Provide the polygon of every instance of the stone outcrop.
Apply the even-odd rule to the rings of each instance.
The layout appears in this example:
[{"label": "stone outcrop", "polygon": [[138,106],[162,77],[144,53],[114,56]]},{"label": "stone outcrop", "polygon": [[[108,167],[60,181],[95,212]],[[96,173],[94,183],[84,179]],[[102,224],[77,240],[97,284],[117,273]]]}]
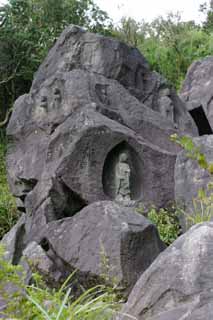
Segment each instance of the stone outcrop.
[{"label": "stone outcrop", "polygon": [[181,90],[180,95],[184,102],[185,102],[188,109],[194,118],[197,124],[199,131],[201,135],[206,134],[212,134],[213,124],[213,96],[212,92],[213,82],[213,57],[211,56],[204,59],[196,61],[189,67],[184,83]]},{"label": "stone outcrop", "polygon": [[[178,320],[182,319],[189,320],[211,320],[213,316],[213,270],[212,266],[213,256],[213,248],[212,244],[213,238],[213,223],[203,223],[193,227],[186,233],[175,241],[171,246],[158,256],[158,257],[149,268],[141,277],[133,289],[130,295],[127,303],[121,312],[135,317],[139,320]],[[121,315],[116,318],[120,320],[128,320],[128,316]]]},{"label": "stone outcrop", "polygon": [[[178,154],[175,169],[175,194],[176,202],[179,206],[183,208],[185,213],[181,217],[181,221],[182,229],[186,231],[187,225],[187,216],[193,215],[196,209],[193,205],[193,199],[197,198],[199,190],[203,189],[208,193],[208,185],[211,181],[211,177],[210,173],[206,170],[201,168],[197,162],[197,161],[191,159],[187,156],[185,151],[183,151]],[[201,153],[204,154],[208,163],[212,162],[213,158],[213,135],[208,135],[197,138],[193,138],[194,145],[199,148]],[[198,210],[201,209],[198,203]]]},{"label": "stone outcrop", "polygon": [[12,244],[17,240],[23,220],[23,216],[18,225],[3,240],[7,250],[5,256],[13,262],[20,262],[28,272],[30,268],[25,264],[28,260],[36,267],[50,284],[56,283],[61,283],[72,271],[77,270],[78,283],[81,283],[85,287],[92,283],[99,283],[105,278],[111,282],[116,281],[117,284],[124,289],[124,293],[128,294],[139,277],[149,266],[161,251],[165,250],[165,246],[159,238],[157,228],[148,220],[140,214],[136,213],[133,209],[121,206],[113,202],[107,201],[100,201],[92,204],[83,209],[75,216],[68,218],[41,225],[25,222],[25,231],[27,236],[25,240],[28,244],[21,258],[19,248],[15,247],[12,251],[8,244],[9,239]]},{"label": "stone outcrop", "polygon": [[[132,186],[133,200],[141,200],[146,203],[162,206],[169,202],[174,200],[174,185],[173,172],[177,148],[169,139],[170,134],[180,130],[196,135],[196,129],[192,119],[176,94],[168,86],[163,78],[155,72],[151,72],[146,61],[136,49],[132,49],[116,40],[89,33],[84,31],[78,27],[72,26],[66,29],[48,55],[36,74],[30,93],[21,97],[16,101],[14,109],[7,131],[11,141],[7,159],[10,186],[13,194],[22,200],[21,209],[32,212],[27,207],[28,199],[24,199],[32,192],[36,193],[36,184],[39,191],[41,183],[47,190],[52,183],[51,192],[56,189],[64,204],[68,192],[73,204],[73,211],[77,210],[87,204],[95,201],[113,199],[113,190],[108,190],[103,180],[110,172],[105,173],[103,169],[110,170],[109,165],[120,151],[127,150],[130,155],[130,162],[137,164],[132,167]],[[42,188],[41,194],[34,195],[38,200],[33,203],[41,202],[42,197],[50,198]],[[169,109],[162,114],[160,104],[166,105]],[[143,172],[143,177],[136,177],[139,171]]]},{"label": "stone outcrop", "polygon": [[[10,142],[7,158],[8,179],[12,192],[17,198],[18,207],[24,214],[24,223],[20,222],[13,231],[15,256],[15,264],[21,260],[23,250],[33,241],[47,249],[47,256],[55,262],[54,266],[62,275],[76,267],[84,275],[99,277],[98,265],[100,238],[107,231],[111,238],[104,238],[103,246],[107,249],[113,248],[109,261],[115,264],[115,274],[121,282],[127,282],[128,289],[133,285],[140,273],[144,271],[162,249],[155,227],[129,209],[122,209],[122,206],[136,207],[141,202],[146,206],[165,207],[175,200],[174,185],[174,174],[176,158],[179,148],[168,139],[172,133],[187,133],[196,137],[197,129],[193,120],[182,102],[175,92],[159,74],[151,71],[145,59],[137,49],[131,48],[117,40],[90,33],[76,26],[70,26],[62,34],[36,73],[30,92],[17,100],[7,130]],[[121,261],[114,262],[114,255],[121,256]],[[130,269],[135,270],[129,279],[127,274]],[[79,238],[80,234],[87,238],[86,242]],[[115,202],[121,198],[120,208]],[[131,219],[136,221],[135,225],[130,224]],[[123,230],[123,223],[128,230]],[[88,253],[93,254],[90,260]],[[80,233],[76,234],[78,227]]]}]

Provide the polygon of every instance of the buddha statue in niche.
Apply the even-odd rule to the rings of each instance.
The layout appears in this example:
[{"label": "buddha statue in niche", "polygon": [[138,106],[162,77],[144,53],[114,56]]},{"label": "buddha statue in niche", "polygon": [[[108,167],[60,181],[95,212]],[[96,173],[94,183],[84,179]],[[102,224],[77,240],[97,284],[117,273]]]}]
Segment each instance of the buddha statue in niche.
[{"label": "buddha statue in niche", "polygon": [[115,193],[116,195],[115,200],[119,202],[126,203],[127,203],[132,200],[131,199],[130,182],[130,177],[131,171],[130,167],[128,163],[128,154],[124,152],[120,154],[118,162],[115,167]]}]

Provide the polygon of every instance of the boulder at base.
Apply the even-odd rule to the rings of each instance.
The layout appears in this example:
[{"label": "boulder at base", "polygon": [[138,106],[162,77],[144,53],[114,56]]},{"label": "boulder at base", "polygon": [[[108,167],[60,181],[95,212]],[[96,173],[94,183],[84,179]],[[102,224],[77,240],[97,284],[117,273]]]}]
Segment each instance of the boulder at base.
[{"label": "boulder at base", "polygon": [[[182,319],[187,320],[213,320],[213,226],[213,222],[195,225],[186,233],[175,241],[171,246],[162,253],[157,258],[141,277],[136,284],[131,293],[128,300],[121,313],[129,314],[139,320],[178,320]],[[129,316],[121,315],[116,318],[120,320],[129,320]]]},{"label": "boulder at base", "polygon": [[156,227],[142,215],[137,213],[132,208],[125,208],[109,201],[104,201],[92,204],[83,209],[75,216],[50,223],[41,230],[33,239],[42,246],[48,256],[55,262],[59,260],[71,270],[75,269],[79,271],[79,282],[86,286],[83,279],[97,279],[102,277],[114,280],[129,292],[139,277],[149,266],[158,255],[165,247],[159,237]]}]

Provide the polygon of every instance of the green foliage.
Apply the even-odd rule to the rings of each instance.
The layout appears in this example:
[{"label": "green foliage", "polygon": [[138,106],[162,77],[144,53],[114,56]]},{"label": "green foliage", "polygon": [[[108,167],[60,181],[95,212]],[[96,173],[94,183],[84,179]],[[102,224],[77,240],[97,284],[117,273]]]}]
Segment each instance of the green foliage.
[{"label": "green foliage", "polygon": [[171,140],[179,145],[186,151],[186,155],[187,157],[197,161],[197,162],[201,168],[207,170],[211,176],[213,173],[213,164],[212,162],[208,163],[205,156],[200,150],[200,148],[196,146],[192,140],[192,138],[188,136],[178,136],[177,134],[173,134],[172,136],[171,134]]},{"label": "green foliage", "polygon": [[[32,319],[42,320],[107,320],[111,319],[114,313],[120,309],[120,305],[113,291],[108,289],[101,285],[90,289],[82,293],[78,298],[74,299],[72,296],[72,287],[68,286],[71,276],[59,290],[55,290],[46,288],[41,278],[38,274],[33,274],[34,284],[27,287],[24,283],[25,275],[21,267],[12,265],[3,259],[4,251],[0,246],[0,294],[8,302],[6,310],[3,313],[5,317],[23,320],[34,320]],[[8,283],[13,290],[4,290],[8,287]]]},{"label": "green foliage", "polygon": [[64,28],[70,24],[75,24],[83,26],[91,31],[98,32],[105,34],[109,33],[109,27],[111,22],[106,13],[99,8],[92,0],[63,0],[59,1],[51,0],[8,0],[8,3],[0,7],[0,119],[5,117],[6,112],[12,105],[15,99],[22,94],[28,92],[35,72],[46,55],[49,49],[54,43]]},{"label": "green foliage", "polygon": [[193,21],[186,22],[182,21],[180,14],[174,14],[170,13],[166,18],[160,17],[157,18],[150,23],[143,21],[139,23],[130,18],[123,18],[119,27],[115,28],[114,35],[129,44],[138,48],[146,58],[153,69],[161,74],[177,89],[179,89],[185,77],[188,68],[193,61],[213,54],[213,29],[207,32],[205,28],[198,25]]},{"label": "green foliage", "polygon": [[207,191],[203,190],[199,190],[198,195],[197,197],[193,199],[193,208],[192,212],[193,213],[185,214],[187,229],[189,228],[193,225],[198,223],[207,222],[211,221],[213,217],[213,194],[212,192],[208,193]]},{"label": "green foliage", "polygon": [[5,233],[8,232],[18,219],[18,215],[15,203],[15,201],[14,197],[10,193],[7,181],[5,163],[6,143],[6,139],[2,133],[2,136],[0,142],[0,238],[2,238]]},{"label": "green foliage", "polygon": [[[179,218],[178,220],[179,213],[178,209],[174,208],[169,209],[165,209],[161,208],[162,209],[157,210],[153,206],[149,211],[147,216],[150,221],[154,223],[156,226],[158,230],[161,240],[167,245],[169,245],[176,240],[179,235],[180,231]],[[140,208],[139,207],[138,211],[143,214],[144,210]]]}]

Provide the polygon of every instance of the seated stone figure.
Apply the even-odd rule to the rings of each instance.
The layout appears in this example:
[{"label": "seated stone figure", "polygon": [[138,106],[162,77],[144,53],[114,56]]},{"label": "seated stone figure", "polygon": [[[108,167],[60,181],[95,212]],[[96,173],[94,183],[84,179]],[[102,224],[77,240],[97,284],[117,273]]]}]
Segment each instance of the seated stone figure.
[{"label": "seated stone figure", "polygon": [[119,157],[119,160],[117,164],[116,163],[115,174],[116,196],[115,200],[119,202],[127,202],[131,201],[130,182],[130,171],[131,173],[130,167],[128,163],[128,157],[127,153],[121,153]]}]

